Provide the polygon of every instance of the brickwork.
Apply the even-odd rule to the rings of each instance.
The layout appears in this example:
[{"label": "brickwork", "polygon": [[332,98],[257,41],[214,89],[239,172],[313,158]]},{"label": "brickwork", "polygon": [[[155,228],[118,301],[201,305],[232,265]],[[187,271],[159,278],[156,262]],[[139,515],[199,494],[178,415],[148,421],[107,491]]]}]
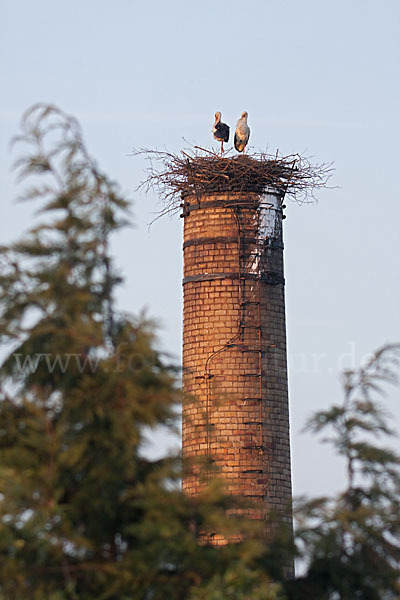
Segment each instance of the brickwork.
[{"label": "brickwork", "polygon": [[287,509],[291,498],[291,480],[283,266],[282,215],[280,198],[275,194],[221,192],[213,195],[186,198],[184,206],[184,249],[183,374],[184,397],[183,414],[183,458],[189,460],[190,468],[183,481],[183,489],[190,494],[196,494],[207,479],[207,462],[211,461],[225,481],[228,492],[249,497],[252,508],[248,511],[253,518],[264,519],[270,509],[280,512],[285,520],[291,520]]}]

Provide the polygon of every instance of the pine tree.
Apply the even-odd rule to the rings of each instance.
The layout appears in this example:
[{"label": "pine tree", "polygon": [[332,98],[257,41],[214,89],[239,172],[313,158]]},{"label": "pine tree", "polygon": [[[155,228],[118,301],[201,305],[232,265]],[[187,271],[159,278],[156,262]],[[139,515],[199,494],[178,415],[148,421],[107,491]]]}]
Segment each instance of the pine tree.
[{"label": "pine tree", "polygon": [[174,426],[179,395],[175,372],[156,350],[152,324],[117,312],[114,305],[114,291],[121,280],[110,256],[110,236],[127,223],[128,203],[87,153],[77,121],[53,106],[37,105],[27,112],[22,123],[23,134],[15,141],[29,148],[17,164],[21,178],[35,182],[23,197],[40,203],[41,224],[34,226],[22,240],[0,249],[0,338],[7,352],[0,369],[0,600],[135,600],[223,598],[247,598],[249,593],[259,600],[270,600],[278,593],[264,567],[265,548],[256,535],[248,534],[244,543],[218,548],[199,542],[199,532],[217,529],[222,532],[242,527],[225,516],[225,511],[235,505],[235,500],[222,495],[217,486],[211,486],[203,496],[190,501],[179,491],[180,461],[173,457],[152,461],[142,454],[145,427]]},{"label": "pine tree", "polygon": [[400,345],[387,345],[378,350],[366,365],[356,370],[345,371],[343,378],[344,402],[323,411],[318,411],[308,422],[307,429],[316,434],[328,432],[323,441],[331,444],[339,456],[343,457],[346,466],[347,482],[345,490],[335,497],[299,501],[297,509],[298,524],[297,535],[299,554],[306,563],[306,574],[286,586],[289,599],[313,598],[331,600],[365,600],[394,599],[400,597],[400,456],[389,447],[383,446],[379,440],[383,437],[390,438],[397,434],[390,426],[390,416],[377,397],[384,392],[384,384],[398,382]]}]

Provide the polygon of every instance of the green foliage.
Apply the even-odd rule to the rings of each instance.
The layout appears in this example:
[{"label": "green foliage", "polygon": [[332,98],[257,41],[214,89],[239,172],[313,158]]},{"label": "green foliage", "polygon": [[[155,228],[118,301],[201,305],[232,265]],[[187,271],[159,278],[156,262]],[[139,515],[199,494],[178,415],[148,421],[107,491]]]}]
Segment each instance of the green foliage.
[{"label": "green foliage", "polygon": [[345,491],[334,498],[323,498],[299,501],[297,507],[298,528],[297,535],[300,556],[307,562],[307,570],[304,576],[287,586],[289,598],[313,597],[319,599],[387,599],[400,597],[400,457],[391,449],[381,446],[378,442],[382,437],[395,436],[389,423],[390,417],[376,398],[377,393],[382,395],[384,383],[397,383],[400,347],[396,345],[387,345],[376,352],[366,366],[357,370],[344,372],[344,403],[316,413],[308,422],[307,429],[314,433],[329,432],[323,441],[331,444],[345,460],[347,473],[347,485]]}]

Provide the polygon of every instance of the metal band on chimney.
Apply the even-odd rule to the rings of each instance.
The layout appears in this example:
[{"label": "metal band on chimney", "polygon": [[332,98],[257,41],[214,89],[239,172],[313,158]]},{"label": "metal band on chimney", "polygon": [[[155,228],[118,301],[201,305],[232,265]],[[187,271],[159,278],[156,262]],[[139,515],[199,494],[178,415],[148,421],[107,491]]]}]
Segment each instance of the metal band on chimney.
[{"label": "metal band on chimney", "polygon": [[282,274],[278,272],[274,272],[265,272],[260,275],[255,273],[244,273],[239,275],[238,273],[209,273],[193,275],[183,278],[182,285],[195,282],[219,280],[224,279],[235,280],[239,279],[244,280],[259,280],[270,285],[274,285],[285,284],[285,280]]}]

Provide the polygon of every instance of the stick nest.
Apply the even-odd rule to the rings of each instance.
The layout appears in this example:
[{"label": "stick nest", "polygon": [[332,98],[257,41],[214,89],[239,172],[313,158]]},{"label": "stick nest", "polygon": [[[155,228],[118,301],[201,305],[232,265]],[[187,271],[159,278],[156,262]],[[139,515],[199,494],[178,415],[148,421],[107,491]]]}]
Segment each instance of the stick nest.
[{"label": "stick nest", "polygon": [[160,195],[165,205],[159,216],[179,210],[183,199],[191,194],[197,197],[223,192],[254,192],[260,194],[273,190],[293,200],[299,204],[315,202],[315,191],[325,187],[334,170],[332,164],[313,164],[309,159],[296,154],[287,156],[269,155],[265,153],[257,153],[250,155],[221,156],[214,152],[195,146],[192,152],[182,151],[179,155],[164,151],[143,149],[134,151],[133,155],[144,155],[150,165],[146,170],[147,177],[139,184],[138,189],[143,189],[147,192],[152,189]]}]

